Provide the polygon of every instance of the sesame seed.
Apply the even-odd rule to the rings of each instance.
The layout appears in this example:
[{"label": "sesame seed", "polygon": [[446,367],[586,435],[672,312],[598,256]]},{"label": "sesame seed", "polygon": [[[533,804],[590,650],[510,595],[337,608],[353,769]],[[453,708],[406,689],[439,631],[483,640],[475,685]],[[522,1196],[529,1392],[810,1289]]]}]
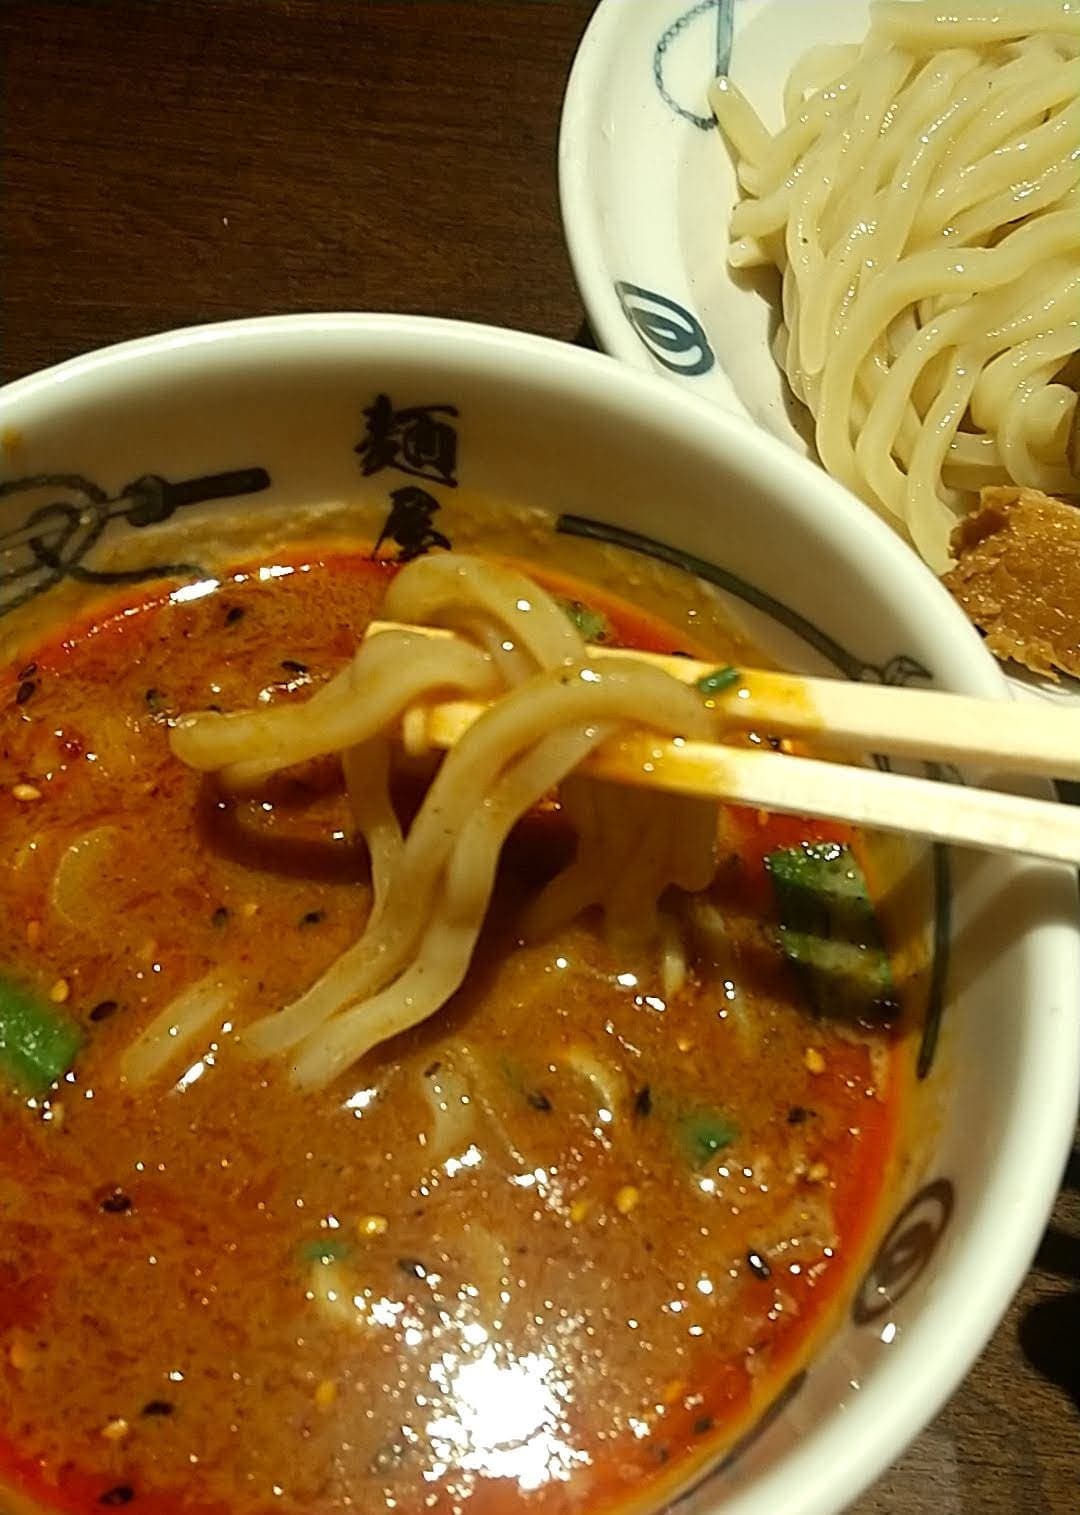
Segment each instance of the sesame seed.
[{"label": "sesame seed", "polygon": [[8,1352],[8,1359],[12,1367],[18,1371],[23,1371],[31,1364],[31,1349],[26,1339],[21,1335],[17,1335],[11,1343]]},{"label": "sesame seed", "polygon": [[27,923],[25,934],[27,945],[33,948],[37,947],[40,943],[42,939],[43,930],[41,921],[34,919]]},{"label": "sesame seed", "polygon": [[638,1205],[640,1201],[640,1192],[634,1185],[626,1185],[619,1189],[615,1197],[615,1207],[621,1215],[629,1215]]},{"label": "sesame seed", "polygon": [[66,979],[60,977],[52,986],[49,992],[49,997],[52,1002],[56,1004],[63,1004],[70,998],[70,985]]},{"label": "sesame seed", "polygon": [[135,1489],[130,1485],[116,1485],[101,1495],[98,1502],[103,1506],[114,1508],[125,1506],[135,1501]]},{"label": "sesame seed", "polygon": [[323,1380],[317,1387],[314,1397],[316,1408],[324,1412],[330,1409],[336,1401],[337,1395],[337,1386],[332,1380]]},{"label": "sesame seed", "polygon": [[814,1075],[821,1075],[826,1070],[826,1061],[820,1050],[814,1047],[807,1047],[804,1054],[804,1064],[809,1072]]},{"label": "sesame seed", "polygon": [[358,1231],[361,1237],[368,1238],[382,1235],[387,1232],[389,1223],[385,1215],[371,1214],[362,1218],[358,1223]]},{"label": "sesame seed", "polygon": [[116,1417],[108,1422],[102,1429],[101,1436],[106,1440],[113,1442],[121,1441],[128,1435],[130,1427],[128,1421],[121,1417]]},{"label": "sesame seed", "polygon": [[36,802],[42,798],[42,791],[34,785],[27,782],[15,783],[10,792],[14,799],[23,803]]},{"label": "sesame seed", "polygon": [[569,1218],[573,1224],[580,1224],[587,1216],[592,1206],[592,1200],[582,1197],[573,1201],[569,1210]]},{"label": "sesame seed", "polygon": [[815,1161],[809,1168],[806,1175],[809,1181],[813,1183],[820,1183],[825,1181],[829,1175],[829,1169],[827,1164],[822,1161]]}]

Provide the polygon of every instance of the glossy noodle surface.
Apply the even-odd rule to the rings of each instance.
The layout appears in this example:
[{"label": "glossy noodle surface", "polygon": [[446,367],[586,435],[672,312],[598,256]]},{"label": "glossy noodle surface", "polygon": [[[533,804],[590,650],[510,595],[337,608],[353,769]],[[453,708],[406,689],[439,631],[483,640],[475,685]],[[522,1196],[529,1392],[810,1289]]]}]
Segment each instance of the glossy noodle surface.
[{"label": "glossy noodle surface", "polygon": [[[479,951],[463,987],[442,1013],[315,1094],[292,1087],[278,1068],[240,1057],[234,1030],[294,998],[359,934],[369,903],[366,855],[353,842],[339,765],[319,762],[276,778],[251,797],[228,798],[169,754],[169,720],[183,710],[304,698],[348,661],[394,570],[316,551],[236,574],[201,599],[164,594],[129,602],[39,651],[0,681],[0,976],[76,1026],[83,1040],[70,1073],[39,1095],[0,1089],[0,1475],[47,1510],[381,1512],[615,1511],[739,1432],[796,1369],[848,1281],[889,1167],[902,1077],[900,1035],[818,1016],[779,948],[767,853],[844,833],[738,811],[724,813],[718,881],[692,909],[694,952],[688,985],[669,1003],[610,956],[590,916],[527,948],[514,930],[525,904],[566,859],[568,840],[554,810],[532,816],[512,835]],[[172,997],[211,973],[237,986],[213,1033],[159,1085],[133,1094],[116,1076],[122,1050]],[[725,656],[722,637],[695,644],[589,588],[555,583],[556,591],[600,611],[612,641]],[[397,797],[404,814],[417,804],[416,780],[405,777]]]}]

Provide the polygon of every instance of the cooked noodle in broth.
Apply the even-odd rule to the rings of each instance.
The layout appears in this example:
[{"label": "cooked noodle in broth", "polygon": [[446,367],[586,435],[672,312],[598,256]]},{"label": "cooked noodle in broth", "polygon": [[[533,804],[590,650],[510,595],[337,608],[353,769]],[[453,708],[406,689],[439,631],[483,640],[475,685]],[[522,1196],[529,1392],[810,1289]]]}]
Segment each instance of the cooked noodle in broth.
[{"label": "cooked noodle in broth", "polygon": [[1054,493],[1080,491],[1076,445],[1080,275],[1080,12],[1066,3],[970,4],[950,13],[918,1],[874,4],[870,33],[860,46],[814,49],[793,70],[784,92],[784,126],[771,136],[731,80],[715,80],[710,101],[733,150],[745,199],[732,212],[730,260],[737,268],[773,264],[783,276],[783,310],[775,351],[795,394],[814,413],[817,450],[826,469],[907,533],[926,561],[939,572],[949,565],[949,533],[982,486],[1015,483]]},{"label": "cooked noodle in broth", "polygon": [[[620,727],[631,721],[670,736],[707,738],[713,724],[700,697],[657,668],[627,660],[596,667],[587,659],[584,638],[551,596],[520,572],[448,553],[404,568],[386,594],[386,615],[407,624],[455,627],[476,639],[476,650],[399,631],[386,632],[363,645],[345,672],[304,705],[237,715],[207,714],[183,720],[172,733],[173,751],[183,760],[241,787],[303,760],[341,754],[353,812],[376,866],[375,907],[364,934],[299,1001],[249,1027],[243,1039],[256,1054],[291,1053],[293,1077],[302,1085],[323,1086],[371,1049],[425,1019],[447,1002],[465,976],[493,889],[500,850],[514,824]],[[593,904],[604,908],[610,937],[640,954],[658,949],[658,901],[665,888],[704,889],[715,867],[716,805],[654,794],[632,798],[603,784],[577,779],[565,809],[578,828],[578,856],[548,887],[531,914],[532,934],[553,932]],[[467,693],[502,695],[447,756],[403,842],[394,821],[388,794],[387,732],[417,700]],[[130,1077],[154,1066],[150,1060],[127,1066]]]}]

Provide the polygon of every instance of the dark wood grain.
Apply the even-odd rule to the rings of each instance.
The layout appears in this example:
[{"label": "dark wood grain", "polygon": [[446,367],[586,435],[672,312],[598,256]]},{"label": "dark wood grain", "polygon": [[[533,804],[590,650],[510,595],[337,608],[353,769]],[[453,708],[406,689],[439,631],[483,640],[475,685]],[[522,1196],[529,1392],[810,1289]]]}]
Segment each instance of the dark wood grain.
[{"label": "dark wood grain", "polygon": [[[0,280],[0,371],[8,379],[101,344],[168,327],[231,316],[308,309],[420,310],[507,324],[573,340],[583,322],[559,227],[555,162],[558,113],[567,70],[592,5],[586,0],[402,0],[9,0],[0,6],[3,59],[3,232]],[[1080,1167],[1072,1167],[1035,1267],[1001,1328],[959,1394],[895,1469],[853,1507],[861,1515],[1072,1515],[1080,1506]]]},{"label": "dark wood grain", "polygon": [[5,58],[4,151],[3,375],[8,379],[86,349],[157,329],[247,314],[314,309],[376,309],[436,312],[573,338],[583,319],[560,234],[555,169],[557,120],[567,68],[591,7],[586,0],[526,3],[366,3],[362,0],[99,0],[92,4],[12,0],[0,9]]}]

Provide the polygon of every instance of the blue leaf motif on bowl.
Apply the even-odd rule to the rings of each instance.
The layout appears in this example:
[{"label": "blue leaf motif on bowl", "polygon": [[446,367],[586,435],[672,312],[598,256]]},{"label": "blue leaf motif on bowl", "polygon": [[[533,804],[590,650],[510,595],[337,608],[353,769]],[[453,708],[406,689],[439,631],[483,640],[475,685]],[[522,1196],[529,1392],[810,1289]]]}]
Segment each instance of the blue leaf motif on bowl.
[{"label": "blue leaf motif on bowl", "polygon": [[651,355],[664,367],[674,373],[689,377],[699,376],[710,371],[715,363],[715,357],[701,324],[693,313],[667,296],[626,281],[617,281],[614,286],[624,314]]}]

